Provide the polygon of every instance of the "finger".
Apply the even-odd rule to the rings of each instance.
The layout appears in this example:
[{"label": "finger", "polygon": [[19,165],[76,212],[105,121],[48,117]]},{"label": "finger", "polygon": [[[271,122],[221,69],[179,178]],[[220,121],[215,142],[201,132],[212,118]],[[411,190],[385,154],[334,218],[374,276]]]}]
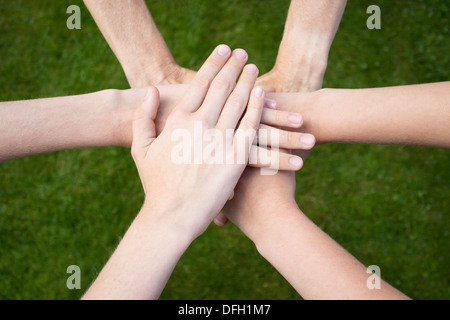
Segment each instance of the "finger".
[{"label": "finger", "polygon": [[259,145],[266,146],[289,149],[296,149],[309,150],[313,148],[316,141],[314,136],[310,134],[295,132],[288,131],[275,128],[262,124],[261,124],[259,128],[257,138],[257,142]]},{"label": "finger", "polygon": [[[252,91],[246,111],[240,122],[238,129],[235,132],[233,144],[235,148],[239,148],[242,143],[245,143],[245,150],[249,151],[251,146],[256,138],[256,133],[259,126],[263,107],[264,103],[264,90],[260,87],[255,87]],[[246,154],[246,158],[248,161],[248,154]]]},{"label": "finger", "polygon": [[[266,98],[264,102],[264,107],[266,108],[273,109],[277,109],[277,102],[274,100]],[[266,93],[268,92],[266,91],[265,91]]]},{"label": "finger", "polygon": [[248,58],[247,53],[241,49],[236,49],[226,64],[213,80],[202,105],[198,110],[198,111],[204,119],[210,123],[215,125],[222,110],[229,96],[235,87],[237,79],[243,68]]},{"label": "finger", "polygon": [[218,128],[223,130],[229,128],[235,129],[248,103],[250,94],[255,84],[258,73],[258,69],[255,64],[250,64],[245,67],[239,80],[235,88],[229,97],[220,115],[217,125]]},{"label": "finger", "polygon": [[311,95],[314,93],[267,93],[267,99],[276,100],[277,109],[285,111],[295,112],[298,110],[303,110],[307,107],[311,105]]},{"label": "finger", "polygon": [[306,160],[309,156],[311,152],[311,150],[293,150],[292,153],[300,157],[303,161],[304,163]]},{"label": "finger", "polygon": [[296,171],[301,169],[303,165],[303,161],[299,156],[293,155],[286,151],[280,150],[272,150],[265,147],[257,146],[253,145],[250,151],[249,162],[249,166],[254,167],[262,168],[285,171]]},{"label": "finger", "polygon": [[227,46],[221,43],[208,58],[194,77],[185,94],[182,101],[183,101],[179,107],[189,112],[195,112],[199,108],[203,101],[213,80],[229,59],[231,49]]},{"label": "finger", "polygon": [[154,121],[155,121],[159,104],[159,91],[154,87],[149,87],[143,103],[136,111],[133,118],[132,128],[133,134],[133,138],[131,150],[133,157],[138,156],[138,157],[145,156],[148,148],[156,138],[156,129]]},{"label": "finger", "polygon": [[261,86],[267,94],[268,93],[276,92],[276,91],[275,87],[271,85],[271,78],[269,74],[265,74],[263,75],[257,79],[256,84],[257,86]]},{"label": "finger", "polygon": [[214,222],[217,226],[221,227],[225,226],[228,222],[229,221],[227,217],[221,212],[214,218]]},{"label": "finger", "polygon": [[303,117],[301,114],[267,108],[264,108],[262,116],[261,123],[268,125],[283,127],[296,128],[300,128],[303,123]]}]

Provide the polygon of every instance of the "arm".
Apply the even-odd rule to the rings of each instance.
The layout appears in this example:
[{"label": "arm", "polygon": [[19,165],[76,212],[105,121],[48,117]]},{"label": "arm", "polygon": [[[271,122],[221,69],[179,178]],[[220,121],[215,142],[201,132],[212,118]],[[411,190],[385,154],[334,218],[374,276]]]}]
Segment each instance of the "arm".
[{"label": "arm", "polygon": [[446,148],[450,148],[450,82],[437,83],[369,89],[325,89],[309,94],[274,94],[269,97],[276,99],[280,109],[298,112],[302,113],[305,120],[302,129],[315,135],[318,143],[356,143],[417,145]]},{"label": "arm", "polygon": [[191,216],[192,212],[178,211],[157,212],[148,206],[144,206],[141,210],[111,257],[95,281],[83,297],[84,300],[97,299],[157,299],[165,286],[177,262],[193,240],[190,236],[189,230],[177,227],[159,219],[160,216],[179,215],[186,215]]},{"label": "arm", "polygon": [[[167,125],[157,138],[154,122],[159,104],[157,90],[150,88],[144,103],[135,113],[133,123],[133,142],[131,151],[141,179],[146,197],[144,206],[119,245],[117,249],[84,297],[86,299],[151,299],[158,298],[176,263],[190,243],[204,231],[223,206],[233,190],[249,159],[249,147],[239,151],[236,142],[243,138],[251,145],[261,118],[264,101],[264,91],[260,88],[252,89],[256,80],[257,68],[251,65],[244,68],[246,60],[239,58],[238,50],[232,55],[229,48],[222,45],[215,50],[200,70],[178,105],[167,121]],[[198,139],[192,135],[195,125],[200,125],[202,130],[214,130],[224,138],[226,132],[233,132],[233,139],[223,140],[218,137],[210,146],[215,147],[209,151],[217,153],[225,148],[226,154],[220,163],[208,163],[203,161],[194,165],[174,162],[172,151],[174,146],[173,133],[182,130],[191,137],[189,141],[184,141],[190,146]],[[238,152],[243,152],[245,163],[225,161],[238,157]],[[232,85],[244,67],[242,74],[234,90]],[[175,188],[166,181],[179,180]],[[242,103],[238,105],[234,103],[237,99]],[[248,129],[253,133],[246,136]]]},{"label": "arm", "polygon": [[123,68],[131,87],[144,87],[151,85],[173,83],[184,83],[190,81],[195,73],[191,71],[180,67],[176,64],[147,7],[144,0],[122,1],[98,0],[84,0],[85,4],[91,13],[98,26]]},{"label": "arm", "polygon": [[283,36],[276,61],[273,69],[267,74],[262,76],[256,84],[273,88],[277,91],[284,92],[305,92],[317,90],[321,88],[324,75],[326,70],[329,50],[333,41],[346,5],[346,0],[292,0],[288,13]]},{"label": "arm", "polygon": [[228,218],[240,228],[255,244],[262,256],[276,268],[304,299],[406,299],[407,297],[382,280],[381,289],[371,290],[367,288],[367,280],[369,276],[366,272],[366,268],[306,217],[299,209],[294,199],[295,181],[291,172],[281,172],[271,177],[262,177],[255,169],[247,168],[235,189],[235,197],[227,205],[224,211]]},{"label": "arm", "polygon": [[[74,148],[100,146],[125,145],[128,138],[124,136],[127,126],[125,119],[130,118],[132,110],[142,101],[145,88],[126,93],[115,90],[107,90],[84,95],[0,103],[0,162],[41,153]],[[129,95],[124,100],[124,95]]]},{"label": "arm", "polygon": [[[0,162],[28,156],[60,150],[86,147],[119,146],[131,147],[132,133],[131,126],[133,114],[145,99],[147,89],[130,89],[128,90],[107,90],[83,95],[8,102],[0,102]],[[181,99],[186,90],[186,86],[180,85],[166,85],[158,87],[160,94],[160,104],[155,122],[157,134],[161,133],[170,114]],[[265,123],[277,126],[284,126],[298,129],[302,124],[302,117],[297,114],[281,111],[267,113],[270,109],[265,109],[263,113]],[[280,130],[280,148],[303,148],[308,149],[313,147],[315,140],[311,135]],[[288,162],[293,157],[286,153],[281,153],[273,153],[274,157],[278,155],[279,170],[299,169]],[[255,153],[252,152],[252,162],[256,167],[265,165],[255,158]],[[293,116],[295,121],[289,120]],[[306,138],[306,142],[301,141]]]}]

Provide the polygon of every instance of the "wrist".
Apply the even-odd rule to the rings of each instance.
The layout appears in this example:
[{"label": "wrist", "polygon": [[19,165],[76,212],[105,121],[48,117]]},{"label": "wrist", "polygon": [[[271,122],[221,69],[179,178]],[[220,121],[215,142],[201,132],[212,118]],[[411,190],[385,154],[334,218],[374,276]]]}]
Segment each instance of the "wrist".
[{"label": "wrist", "polygon": [[186,221],[189,220],[186,212],[180,208],[159,208],[151,204],[146,201],[135,219],[136,222],[145,227],[146,232],[157,234],[161,235],[184,252],[195,239],[197,236],[193,231],[186,226]]},{"label": "wrist", "polygon": [[119,90],[108,89],[84,95],[78,97],[76,101],[77,106],[74,117],[79,123],[78,130],[82,129],[80,125],[86,126],[78,136],[78,140],[87,139],[85,144],[80,146],[93,146],[97,147],[104,146],[123,146],[123,141],[122,132],[118,128],[122,125],[124,114],[118,98],[121,94]]},{"label": "wrist", "polygon": [[317,91],[310,94],[310,101],[307,114],[307,120],[304,121],[308,122],[307,126],[311,132],[316,138],[317,144],[323,144],[339,142],[339,136],[345,127],[346,119],[342,117],[343,115],[341,106],[345,104],[346,97],[342,95],[345,91],[341,89],[330,89],[326,88]]},{"label": "wrist", "polygon": [[[298,207],[293,196],[289,196],[279,193],[278,196],[274,195],[270,197],[270,201],[260,200],[253,200],[249,199],[243,204],[235,205],[232,200],[229,205],[225,208],[225,214],[255,245],[257,249],[263,248],[269,239],[273,239],[280,224],[284,219],[286,213],[289,212]],[[244,194],[243,198],[246,198]]]},{"label": "wrist", "polygon": [[132,119],[137,108],[144,102],[147,91],[147,88],[141,88],[137,89],[117,90],[107,90],[107,96],[105,100],[109,102],[107,111],[110,119],[110,124],[112,128],[112,134],[110,135],[111,141],[110,145],[116,146],[131,147],[132,139]]},{"label": "wrist", "polygon": [[267,219],[263,224],[259,226],[259,231],[255,233],[251,239],[254,243],[257,250],[266,260],[271,252],[278,250],[276,246],[285,242],[282,240],[286,232],[289,228],[289,225],[295,222],[299,219],[299,215],[302,214],[295,202],[286,202],[276,208],[271,209],[271,219]]},{"label": "wrist", "polygon": [[299,112],[303,115],[304,119],[304,124],[299,131],[309,133],[314,135],[316,139],[316,145],[328,143],[328,139],[326,133],[324,130],[322,113],[327,106],[326,99],[328,95],[328,89],[320,89],[311,93],[307,93],[303,99],[307,99],[298,104],[301,106]]},{"label": "wrist", "polygon": [[309,92],[317,90],[322,87],[323,80],[327,67],[327,61],[328,59],[327,52],[322,53],[312,44],[294,44],[283,40],[280,46],[276,61],[272,71],[281,77],[288,86],[295,83],[300,84],[300,87],[296,88],[296,91]]},{"label": "wrist", "polygon": [[[285,31],[279,47],[279,54],[280,58],[293,60],[298,63],[308,64],[311,68],[311,70],[317,73],[326,71],[329,50],[332,42],[329,38],[329,35],[315,32],[305,32],[305,30],[289,31]],[[281,62],[284,60],[277,59],[277,62]]]},{"label": "wrist", "polygon": [[324,137],[322,128],[323,120],[321,114],[326,106],[325,105],[324,98],[328,89],[321,89],[316,91],[304,93],[280,93],[268,94],[268,98],[276,100],[281,106],[281,110],[284,110],[301,114],[303,118],[303,123],[301,127],[295,130],[302,133],[308,133],[314,135],[316,139],[316,145],[327,143],[326,137]]},{"label": "wrist", "polygon": [[145,86],[154,85],[160,84],[165,78],[167,78],[174,69],[173,69],[176,65],[176,63],[170,52],[168,54],[164,54],[160,56],[153,58],[153,60],[149,60],[143,63],[143,67],[142,69],[145,74],[146,81]]}]

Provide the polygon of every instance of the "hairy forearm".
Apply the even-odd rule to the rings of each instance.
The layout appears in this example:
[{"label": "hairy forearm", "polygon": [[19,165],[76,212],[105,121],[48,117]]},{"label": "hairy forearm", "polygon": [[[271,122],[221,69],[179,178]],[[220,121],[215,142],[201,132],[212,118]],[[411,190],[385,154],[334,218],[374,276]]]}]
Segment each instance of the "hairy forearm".
[{"label": "hairy forearm", "polygon": [[367,287],[367,280],[371,274],[368,274],[364,266],[313,223],[295,206],[283,210],[282,218],[278,218],[276,213],[272,213],[273,218],[265,223],[272,226],[263,237],[257,237],[255,243],[260,253],[278,270],[303,298],[308,299],[406,299],[407,297],[381,279],[381,288],[372,290]]},{"label": "hairy forearm", "polygon": [[[303,88],[297,88],[304,92],[307,91],[313,91],[321,88],[324,74],[326,70],[328,58],[328,54],[336,33],[346,5],[346,0],[292,0],[290,6],[282,40],[280,46],[274,69],[283,74],[296,74],[293,78],[298,82],[302,83]],[[290,83],[284,84],[289,87]]]},{"label": "hairy forearm", "polygon": [[143,87],[160,82],[164,76],[161,72],[160,67],[174,62],[169,50],[163,38],[158,30],[146,5],[144,0],[122,1],[98,0],[83,0],[91,13],[99,28],[121,64],[123,68],[131,87]]},{"label": "hairy forearm", "polygon": [[304,117],[304,125],[301,130],[314,134],[318,144],[329,143],[349,143],[403,145],[417,145],[446,148],[450,148],[450,82],[436,83],[382,88],[364,89],[325,89],[309,94],[272,94],[267,96],[276,100],[281,109],[301,113]]},{"label": "hairy forearm", "polygon": [[118,91],[112,90],[107,90],[84,95],[41,99],[0,103],[0,162],[22,157],[59,150],[86,147],[120,145],[124,144],[122,134],[120,129],[123,125],[121,116],[126,114],[125,110],[121,112],[120,108],[116,108]]},{"label": "hairy forearm", "polygon": [[304,50],[308,50],[313,49],[327,57],[329,49],[336,33],[346,5],[347,0],[292,0],[290,6],[283,36],[283,42],[285,41],[295,45],[308,44],[314,44],[313,48],[304,47]]}]

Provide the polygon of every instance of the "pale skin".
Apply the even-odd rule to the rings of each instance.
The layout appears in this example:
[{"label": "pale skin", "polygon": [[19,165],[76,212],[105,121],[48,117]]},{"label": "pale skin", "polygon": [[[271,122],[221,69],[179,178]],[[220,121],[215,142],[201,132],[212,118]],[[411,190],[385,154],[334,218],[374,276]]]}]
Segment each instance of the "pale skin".
[{"label": "pale skin", "polygon": [[[141,179],[146,197],[143,208],[132,224],[114,253],[83,298],[88,299],[155,299],[159,297],[172,271],[182,254],[194,239],[201,235],[226,202],[247,164],[210,164],[204,163],[197,165],[182,164],[178,165],[171,162],[171,133],[177,129],[193,130],[194,121],[201,121],[205,127],[224,131],[228,129],[258,130],[264,103],[264,91],[260,86],[253,89],[257,74],[249,65],[245,68],[235,88],[231,85],[224,85],[226,80],[234,84],[246,62],[232,54],[228,47],[221,45],[214,51],[194,78],[180,102],[169,117],[161,134],[157,137],[154,121],[156,117],[159,103],[157,90],[150,88],[143,106],[136,111],[133,122],[133,140],[131,151]],[[225,147],[236,153],[236,143],[243,131],[236,130],[233,141],[228,142]],[[179,179],[174,193],[173,185],[163,182]],[[256,137],[256,133],[247,139],[249,147]],[[243,103],[239,106],[233,102],[238,95]],[[248,162],[250,151],[248,147],[246,158]]]},{"label": "pale skin", "polygon": [[[358,262],[341,248],[333,241],[309,221],[292,201],[293,197],[292,192],[286,191],[286,186],[293,182],[292,175],[284,173],[279,174],[275,177],[266,177],[264,182],[259,175],[254,175],[252,169],[247,169],[247,171],[242,179],[240,184],[248,186],[250,182],[257,181],[261,182],[261,186],[265,185],[265,190],[270,190],[271,194],[263,198],[267,201],[251,201],[252,196],[261,195],[263,190],[244,188],[249,192],[242,192],[245,197],[245,201],[234,200],[228,205],[233,206],[235,215],[229,214],[230,218],[254,241],[262,255],[268,259],[293,285],[297,290],[301,294],[306,298],[327,298],[325,291],[337,294],[330,298],[400,298],[405,297],[389,287],[388,290],[380,291],[376,291],[376,295],[365,292],[362,289],[361,281],[367,279],[367,274],[362,275],[362,270],[366,271]],[[317,251],[323,251],[330,256],[318,254],[316,257],[313,252],[308,255],[300,253],[295,257],[297,264],[313,257],[322,263],[306,263],[305,268],[301,268],[302,274],[296,277],[293,274],[295,264],[285,264],[283,261],[285,257],[279,253],[291,254],[291,252],[280,250],[280,247],[273,247],[265,241],[265,237],[259,236],[263,233],[254,231],[258,225],[264,231],[264,225],[267,229],[271,224],[258,224],[257,220],[254,216],[256,212],[261,213],[272,214],[275,212],[279,212],[282,205],[285,205],[286,218],[284,222],[280,221],[266,220],[272,223],[278,223],[277,227],[273,227],[273,232],[267,236],[267,241],[272,238],[281,239],[283,243],[295,245],[299,249],[299,244],[297,241],[308,243],[314,247],[314,239],[322,244],[315,247]],[[80,141],[64,144],[57,148],[90,146],[99,145],[127,145],[129,140],[128,128],[117,135],[96,141],[89,139],[89,137],[81,137]],[[155,216],[155,214],[139,214],[136,221],[141,220],[136,228],[130,228],[130,233],[139,235],[141,230],[151,230],[151,226],[153,222],[149,216]],[[180,242],[185,244],[189,243],[190,239],[180,239],[178,232],[173,232],[168,231],[167,238],[153,238],[155,244],[161,243],[165,245],[173,243],[175,246]],[[155,101],[157,95],[155,92],[151,93],[144,93],[144,99],[147,103],[147,111],[153,118],[157,113],[152,113],[156,107]],[[310,77],[302,82],[301,91],[306,91],[320,88],[322,80],[318,77],[319,81],[311,80],[316,77]],[[172,258],[162,262],[162,268],[155,268],[159,271],[166,268],[170,269],[177,257],[185,248],[180,246],[175,248]],[[327,278],[327,271],[332,270],[334,274],[342,272],[342,281],[330,290],[329,284],[337,278]],[[41,152],[39,150],[32,149],[34,146],[29,145],[27,150],[17,151],[18,157]],[[291,239],[291,234],[296,232],[301,229],[307,237],[299,237],[295,238],[295,234]],[[43,152],[52,151],[53,147],[43,144],[41,151]],[[143,241],[143,238],[135,237],[131,236],[129,244],[135,241]],[[288,223],[292,223],[292,226],[296,229],[285,234],[283,230],[290,230]],[[330,261],[339,261],[338,266],[334,265],[330,268]],[[267,188],[267,185],[277,186],[276,181],[280,183],[277,188]],[[313,269],[318,271],[313,274],[312,281],[310,276]],[[125,121],[118,122],[126,129]],[[278,203],[279,207],[272,207],[268,205]],[[119,270],[122,266],[119,262],[115,267]],[[347,273],[344,271],[348,268],[355,272]],[[74,133],[79,133],[76,131],[69,131],[68,136]],[[92,137],[96,135],[95,131],[91,133],[87,132]],[[133,253],[137,256],[142,252],[137,251]],[[142,211],[147,212],[146,206],[144,206]],[[131,259],[131,263],[136,262],[137,259]],[[65,118],[68,114],[62,114],[61,117]],[[383,281],[382,289],[387,286]],[[351,290],[344,292],[348,286]],[[273,199],[280,200],[280,202],[274,202]],[[305,246],[301,245],[300,248],[307,249]],[[127,110],[126,113],[129,114],[131,110]],[[333,249],[328,252],[327,248]],[[164,124],[166,120],[161,120]],[[235,217],[239,214],[239,219]],[[158,251],[153,252],[158,255]],[[322,271],[321,266],[325,266]],[[135,289],[139,292],[139,287]],[[136,293],[131,290],[131,294]],[[21,115],[29,114],[26,112]],[[297,219],[298,215],[302,218]],[[111,142],[112,139],[117,142]],[[381,296],[377,293],[383,293]],[[282,217],[281,213],[278,218]],[[316,84],[320,82],[320,86]],[[125,248],[128,244],[124,244]],[[317,276],[317,280],[313,278]],[[164,281],[164,274],[162,278]]]},{"label": "pale skin", "polygon": [[[49,98],[20,101],[0,102],[0,162],[2,162],[33,155],[61,150],[77,148],[111,146],[119,146],[130,147],[132,142],[132,133],[131,126],[133,113],[144,101],[147,90],[143,88],[124,90],[106,90],[98,92],[74,96]],[[162,131],[169,115],[179,101],[186,90],[185,86],[168,85],[158,87],[160,94],[160,105],[156,122],[158,134]],[[282,111],[268,113],[269,109],[265,108],[263,113],[264,123],[268,125],[298,128],[303,124],[303,117],[299,114]],[[280,130],[280,148],[302,148],[309,149],[314,146],[315,140],[311,134],[303,134],[290,131]],[[297,170],[302,164],[300,158],[292,156],[285,152],[279,152],[279,158],[280,170]],[[265,100],[265,104],[272,104],[272,100]],[[255,166],[264,166],[256,160]],[[300,161],[300,165],[291,164]]]},{"label": "pale skin", "polygon": [[[232,221],[237,225],[252,239],[263,256],[277,268],[303,297],[309,299],[338,299],[407,298],[383,281],[380,290],[368,290],[365,282],[369,276],[363,266],[306,218],[296,205],[293,195],[293,180],[291,174],[281,173],[274,177],[262,177],[254,170],[248,169],[238,184],[235,199],[229,203],[225,211]],[[448,147],[448,112],[449,100],[448,83],[443,83],[375,89],[327,89],[309,94],[270,94],[277,102],[277,108],[302,110],[305,114],[305,129],[327,127],[328,133],[317,130],[318,143],[343,142],[398,144],[414,144],[432,146]],[[73,97],[44,99],[37,100],[38,105],[47,102],[47,107],[37,111],[30,108],[32,101],[26,101],[24,107],[11,109],[11,102],[1,104],[3,115],[0,119],[8,123],[13,113],[20,121],[12,122],[8,130],[3,131],[2,138],[12,131],[10,139],[24,139],[15,141],[24,149],[12,152],[23,157],[28,153],[38,153],[53,143],[52,149],[71,147],[110,145],[127,145],[131,140],[127,133],[130,119],[106,118],[118,112],[122,115],[133,114],[137,108],[124,106],[122,111],[115,109],[118,99],[136,105],[146,99],[147,89],[124,91],[109,90],[83,96],[74,103]],[[167,121],[165,117],[166,112],[160,113],[162,120],[156,121],[162,129]],[[65,120],[60,123],[47,121],[50,114]],[[169,234],[164,243],[182,241],[177,237]],[[181,97],[187,88],[177,86],[177,92]],[[322,93],[326,96],[316,100],[323,103],[313,103],[312,97],[319,97]],[[31,118],[35,122],[30,126],[38,131],[22,130],[29,127]],[[270,109],[266,109],[266,117],[274,119]],[[320,112],[321,116],[313,117],[308,111]],[[32,143],[22,144],[27,141],[27,131]],[[89,104],[95,101],[96,109]],[[383,106],[388,97],[389,104]],[[323,119],[321,123],[312,121]],[[117,126],[122,130],[114,131]],[[284,259],[287,255],[293,259]],[[173,98],[173,93],[166,100]],[[98,121],[105,117],[105,122]],[[0,150],[7,150],[3,145]],[[316,277],[310,276],[313,271]]]},{"label": "pale skin", "polygon": [[[318,144],[335,143],[392,144],[417,145],[449,148],[450,134],[449,128],[450,82],[371,89],[325,89],[310,93],[295,94],[269,93],[270,102],[277,101],[277,110],[265,108],[263,114],[263,122],[271,125],[275,125],[308,132],[315,136]],[[108,146],[131,146],[131,118],[134,111],[144,99],[146,89],[135,89],[131,90],[107,90],[85,95],[0,103],[0,162],[36,154],[72,148]],[[162,130],[168,116],[186,89],[185,86],[163,86],[158,88],[161,93],[161,106],[156,120],[158,133]],[[282,131],[282,147],[289,148],[310,149],[315,141],[311,135]],[[299,118],[298,122],[289,120],[289,118]]]},{"label": "pale skin", "polygon": [[[280,173],[275,177],[262,177],[257,170],[248,168],[240,179],[236,189],[235,196],[226,206],[224,212],[255,244],[258,250],[291,284],[304,299],[408,299],[408,297],[380,279],[381,284],[380,289],[368,289],[367,282],[369,275],[367,269],[350,254],[307,218],[294,201],[295,184],[290,173]],[[394,98],[396,91],[400,91],[398,95],[404,101],[406,93],[418,92],[418,96],[423,96],[431,111],[436,111],[430,95],[416,87],[405,92],[405,87],[394,88],[391,94]],[[420,85],[429,91],[439,104],[448,105],[446,96],[442,97],[442,93],[448,91],[442,86],[447,84]],[[174,257],[166,266],[171,273],[174,264],[185,248],[174,244],[189,242],[169,234],[167,243],[175,245]],[[298,102],[298,97],[304,97],[306,94],[273,94],[280,108],[289,102]],[[367,89],[359,98],[366,104],[371,104],[371,89]],[[401,106],[403,114],[399,114],[397,119],[408,119],[408,105],[412,100]],[[162,281],[158,287],[160,293],[169,275],[161,277]],[[371,127],[370,119],[364,124],[357,124],[363,128]],[[421,125],[429,128],[429,123],[424,121],[421,115]],[[393,98],[391,109],[400,103]],[[116,269],[126,268],[123,264],[117,262]],[[355,132],[359,127],[349,127],[349,132]],[[103,281],[115,277],[107,273]],[[386,98],[386,91],[378,96]],[[402,127],[400,120],[394,127]],[[347,95],[343,101],[351,101]],[[150,229],[150,224],[141,223]],[[390,143],[396,138],[389,138]],[[129,249],[134,254],[140,253]],[[202,228],[196,231],[201,234]],[[361,117],[366,120],[371,117]],[[159,244],[156,239],[153,244]],[[412,107],[419,108],[419,104]],[[396,129],[392,127],[386,130]],[[417,140],[407,140],[412,142]]]},{"label": "pale skin", "polygon": [[[279,270],[304,298],[318,299],[329,298],[340,298],[363,299],[380,298],[385,299],[406,297],[382,281],[382,290],[368,290],[365,285],[368,275],[364,267],[305,217],[296,204],[293,196],[294,190],[292,175],[280,172],[276,177],[261,177],[256,170],[247,169],[238,186],[235,198],[228,205],[225,211],[230,218],[256,245],[261,254]],[[318,111],[320,107],[327,108],[330,103],[312,104],[310,98],[323,92],[336,94],[336,98],[329,96],[330,100],[323,101],[346,101],[343,105],[336,104],[337,111],[322,123],[328,124],[337,131],[329,134],[329,138],[342,133],[344,138],[340,142],[349,142],[382,143],[395,143],[401,141],[416,144],[438,146],[439,141],[448,141],[448,126],[442,126],[448,122],[445,111],[448,105],[448,83],[434,84],[391,88],[388,96],[384,88],[374,89],[356,89],[357,104],[351,104],[353,100],[352,90],[328,89],[309,94],[271,94],[280,109],[303,106]],[[21,113],[15,115],[22,121],[13,122],[12,129],[22,122],[26,129],[28,118],[37,122],[32,126],[43,131],[30,131],[29,138],[35,137],[38,133],[58,131],[58,135],[49,135],[50,140],[38,139],[17,153],[23,156],[23,152],[39,153],[32,148],[41,144],[45,147],[50,143],[64,143],[57,148],[65,148],[67,142],[73,147],[107,145],[127,145],[131,140],[127,133],[130,119],[118,123],[114,117],[106,118],[104,123],[97,123],[102,117],[119,111],[110,106],[116,106],[117,100],[128,101],[132,100],[134,104],[147,101],[148,89],[122,91],[109,90],[84,96],[74,105],[58,98],[41,99],[37,102],[58,102],[55,107],[50,103],[49,108],[55,112],[63,110],[61,104],[69,108],[58,117],[67,120],[54,127],[49,123],[45,108],[29,117],[33,108],[15,109]],[[343,120],[356,116],[355,109],[367,104],[371,109],[380,108],[379,117],[374,114],[368,118],[363,111],[355,127]],[[447,129],[446,133],[437,140],[428,140],[434,137],[430,132],[419,131],[416,138],[410,134],[423,128],[430,130],[433,126]],[[384,134],[400,128],[405,128],[400,130],[400,137],[374,138],[373,133],[379,130],[387,130]],[[390,96],[389,116],[382,115],[383,106],[382,99]],[[411,106],[418,111],[417,115],[413,112],[414,130],[407,130],[411,125],[404,119],[409,119]],[[178,236],[168,234],[164,244],[181,241]],[[309,114],[305,108],[305,128],[313,128]],[[122,115],[135,113],[136,108],[125,107],[120,113]],[[0,109],[4,112],[1,120],[6,121],[12,109]],[[320,143],[332,142],[324,135],[318,134]],[[177,86],[177,92],[181,97],[187,88]],[[162,128],[168,120],[155,121]],[[393,126],[380,125],[384,120],[387,124],[392,119]],[[88,104],[95,101],[98,109],[104,111],[99,111]],[[408,140],[402,140],[402,132],[407,132]],[[338,114],[342,114],[342,119],[331,120]],[[340,90],[347,94],[338,99]],[[426,143],[419,139],[423,136],[428,137]],[[407,93],[416,94],[408,100]],[[431,123],[426,121],[428,113],[431,117]],[[122,132],[111,130],[118,126]],[[421,100],[427,106],[425,113]],[[23,127],[18,127],[18,131],[24,133]],[[438,118],[432,114],[442,112]],[[326,109],[324,116],[333,110]],[[76,141],[66,140],[74,136]],[[316,277],[310,277],[313,270]],[[266,118],[274,116],[267,113]],[[172,93],[167,99],[174,98]],[[340,280],[336,283],[337,273]],[[366,140],[360,140],[367,134]],[[95,136],[100,140],[91,140]],[[293,259],[284,259],[287,255]],[[111,122],[112,127],[105,126]],[[69,122],[68,115],[73,117]],[[265,112],[273,112],[267,108]],[[401,98],[396,102],[395,97]],[[331,268],[334,273],[330,276]],[[163,87],[162,91],[170,87]]]},{"label": "pale skin", "polygon": [[301,112],[304,117],[304,125],[301,130],[314,134],[318,144],[329,143],[347,143],[370,144],[399,145],[414,145],[444,148],[450,148],[450,82],[435,83],[370,89],[323,89],[312,93],[282,94],[268,94],[269,97],[276,100],[279,109],[294,112]]},{"label": "pale skin", "polygon": [[[293,174],[281,171],[275,177],[262,177],[249,167],[244,173],[236,188],[235,196],[222,212],[245,233],[255,244],[258,250],[289,282],[304,299],[409,299],[405,295],[381,279],[381,289],[371,290],[366,286],[369,275],[366,268],[307,218],[303,212],[299,209],[294,197],[295,181]],[[277,108],[298,112],[303,111],[304,117],[304,130],[316,134],[318,143],[340,142],[348,143],[405,144],[449,148],[450,134],[449,124],[450,92],[448,82],[440,83],[386,88],[346,90],[342,89],[325,89],[310,93],[273,93],[267,95],[277,101]]]},{"label": "pale skin", "polygon": [[[97,0],[83,0],[111,48],[121,64],[131,87],[145,87],[149,85],[166,84],[189,83],[195,74],[195,71],[181,67],[175,61],[155,24],[144,0],[123,1]],[[292,0],[290,5],[283,35],[275,65],[272,70],[258,79],[257,84],[267,89],[285,92],[302,92],[320,89],[327,64],[328,53],[341,19],[347,0]]]},{"label": "pale skin", "polygon": [[347,0],[292,0],[289,9],[282,39],[275,64],[272,70],[258,79],[257,85],[280,92],[308,92],[320,89],[327,66],[328,54],[341,20]]},{"label": "pale skin", "polygon": [[84,0],[85,4],[91,13],[103,35],[118,59],[132,88],[148,87],[149,85],[183,83],[187,83],[191,81],[196,72],[181,67],[176,64],[164,40],[156,26],[144,0],[123,1],[113,0]]},{"label": "pale skin", "polygon": [[287,172],[279,172],[275,178],[260,176],[256,170],[249,168],[244,173],[235,190],[235,196],[226,206],[223,211],[227,217],[243,231],[255,244],[260,254],[276,268],[304,299],[356,299],[409,299],[405,295],[381,279],[380,289],[370,290],[367,286],[367,281],[370,275],[363,265],[312,222],[308,218],[298,207],[294,197],[295,187],[295,181],[292,174]]}]

